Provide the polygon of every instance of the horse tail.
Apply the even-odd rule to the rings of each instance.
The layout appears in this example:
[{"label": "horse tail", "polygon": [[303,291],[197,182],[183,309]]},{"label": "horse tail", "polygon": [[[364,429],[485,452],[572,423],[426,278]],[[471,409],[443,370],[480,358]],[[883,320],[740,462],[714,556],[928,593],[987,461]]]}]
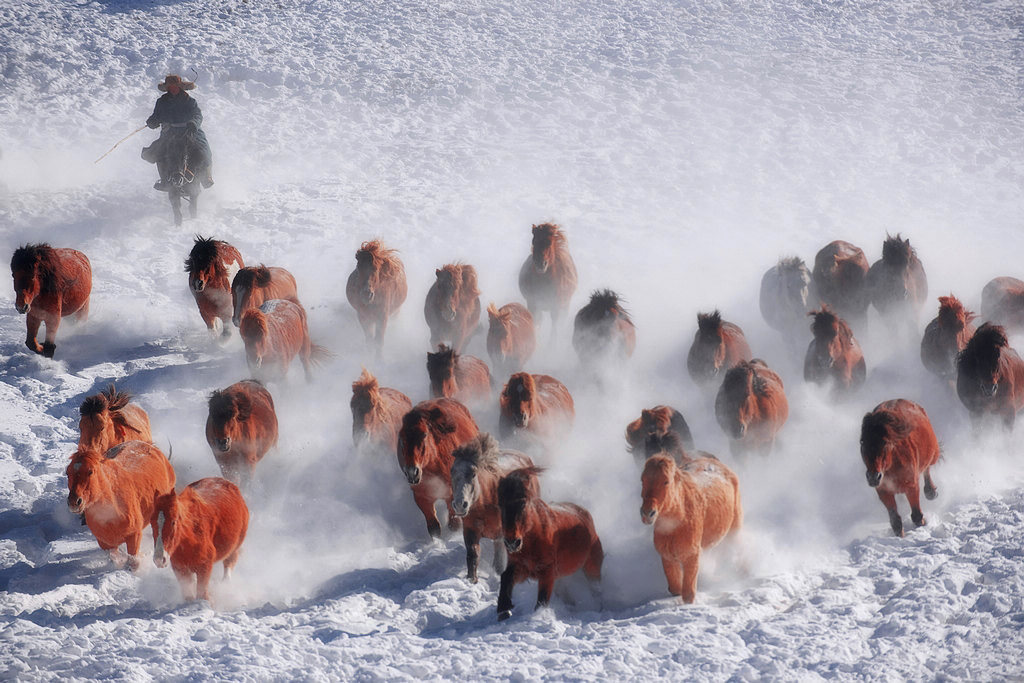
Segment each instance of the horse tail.
[{"label": "horse tail", "polygon": [[310,362],[317,367],[322,366],[324,362],[334,357],[337,355],[325,347],[318,344],[311,344]]}]

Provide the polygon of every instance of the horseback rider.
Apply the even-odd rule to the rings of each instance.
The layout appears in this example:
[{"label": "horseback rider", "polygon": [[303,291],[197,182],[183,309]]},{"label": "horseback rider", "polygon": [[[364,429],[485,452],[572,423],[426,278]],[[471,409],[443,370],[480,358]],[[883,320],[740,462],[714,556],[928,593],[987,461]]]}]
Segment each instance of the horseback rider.
[{"label": "horseback rider", "polygon": [[199,179],[205,189],[213,185],[212,170],[212,154],[206,137],[201,128],[203,117],[198,103],[186,91],[196,88],[194,82],[185,81],[178,75],[172,74],[166,76],[163,82],[157,84],[157,88],[165,93],[158,98],[153,113],[145,122],[150,129],[161,128],[160,136],[154,143],[143,149],[142,158],[157,165],[160,178],[153,188],[164,192],[170,189],[169,177],[176,169],[168,168],[164,160],[164,147],[169,144],[182,144],[184,137],[191,137],[196,158],[192,160],[193,169],[198,171]]}]

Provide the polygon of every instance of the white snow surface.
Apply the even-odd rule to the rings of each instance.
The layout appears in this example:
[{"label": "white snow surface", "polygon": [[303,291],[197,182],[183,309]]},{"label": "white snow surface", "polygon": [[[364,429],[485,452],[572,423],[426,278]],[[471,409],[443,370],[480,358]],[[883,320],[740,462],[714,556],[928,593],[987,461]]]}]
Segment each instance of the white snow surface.
[{"label": "white snow surface", "polygon": [[[853,398],[837,404],[801,379],[802,348],[788,349],[759,317],[759,278],[782,255],[812,256],[833,238],[853,241],[874,262],[887,232],[909,235],[928,271],[931,294],[919,328],[936,313],[934,297],[952,291],[977,311],[982,285],[996,275],[1022,276],[1024,202],[1023,8],[1012,0],[977,3],[640,0],[512,1],[8,0],[0,5],[0,253],[41,241],[86,252],[95,272],[90,320],[60,327],[55,361],[29,354],[10,288],[0,322],[0,679],[322,680],[359,679],[993,680],[1024,674],[1024,467],[1019,436],[972,432],[955,394],[923,371],[914,341],[899,343],[875,314],[865,339],[869,381]],[[558,581],[551,607],[533,612],[536,583],[517,586],[512,620],[496,622],[497,583],[484,542],[479,584],[467,584],[461,535],[431,544],[394,458],[361,457],[351,448],[350,385],[364,366],[417,401],[427,397],[428,332],[420,308],[436,267],[460,260],[478,267],[484,303],[520,300],[515,277],[529,249],[529,225],[551,218],[564,226],[581,275],[573,312],[593,289],[609,287],[624,295],[638,327],[635,358],[595,379],[576,363],[567,322],[549,346],[546,320],[530,370],[558,376],[575,394],[576,427],[541,479],[545,499],[579,503],[592,512],[606,552],[600,597],[578,576]],[[271,385],[281,423],[280,445],[258,466],[250,531],[232,579],[212,584],[213,603],[184,603],[171,570],[154,568],[147,540],[140,575],[116,569],[67,508],[66,462],[77,441],[78,405],[113,380],[149,412],[157,445],[172,452],[179,485],[219,473],[203,437],[208,394],[248,376],[237,334],[222,348],[205,331],[181,268],[196,233],[230,241],[251,264],[283,265],[296,275],[314,340],[335,353],[308,385],[296,366],[285,383]],[[659,402],[682,410],[700,448],[717,454],[739,474],[746,524],[738,540],[705,554],[694,606],[670,598],[649,528],[641,524],[639,472],[622,439],[625,423]],[[713,393],[695,388],[684,369],[697,312],[717,308],[744,328],[756,354],[782,372],[792,412],[771,457],[736,460],[713,416]],[[865,481],[858,451],[859,419],[880,401],[898,396],[918,401],[931,415],[945,454],[934,470],[939,499],[923,502],[928,525],[914,530],[901,496],[907,537],[892,537],[885,511]],[[139,149],[155,137],[148,129],[92,163],[148,117],[164,74],[194,78],[215,158],[216,185],[201,196],[200,217],[177,229]],[[369,352],[343,288],[360,242],[377,237],[401,251],[410,283],[409,299],[389,329],[382,361]],[[481,428],[496,431],[496,407],[475,414]],[[486,358],[482,334],[468,352]]]}]

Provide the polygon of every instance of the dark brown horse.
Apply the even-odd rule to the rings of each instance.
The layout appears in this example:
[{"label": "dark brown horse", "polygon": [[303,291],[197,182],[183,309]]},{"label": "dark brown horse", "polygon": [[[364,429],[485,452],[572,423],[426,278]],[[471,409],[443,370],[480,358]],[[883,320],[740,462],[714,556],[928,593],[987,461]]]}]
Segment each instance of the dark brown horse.
[{"label": "dark brown horse", "polygon": [[543,442],[555,441],[565,436],[571,430],[575,415],[573,399],[569,391],[562,382],[548,375],[533,375],[526,373],[517,373],[509,377],[500,397],[499,433],[503,439],[524,432],[532,434]]},{"label": "dark brown horse", "polygon": [[521,452],[500,448],[497,442],[490,434],[482,433],[454,451],[451,472],[453,495],[452,507],[455,515],[462,519],[464,539],[467,553],[467,577],[473,584],[477,582],[480,538],[486,538],[494,540],[493,568],[498,574],[504,569],[505,557],[500,514],[497,498],[498,481],[513,470],[533,466],[532,460]]},{"label": "dark brown horse", "polygon": [[248,487],[254,475],[256,466],[278,441],[278,421],[272,396],[262,384],[253,380],[243,380],[224,389],[213,391],[208,402],[208,417],[205,429],[207,442],[224,478],[239,486]]},{"label": "dark brown horse", "polygon": [[1012,330],[1024,329],[1024,281],[1010,277],[997,277],[987,283],[983,289],[981,305],[981,315],[984,320],[1003,326]]},{"label": "dark brown horse", "polygon": [[600,581],[604,552],[590,513],[582,507],[570,503],[548,504],[540,498],[538,474],[542,471],[534,466],[513,471],[501,478],[498,484],[498,503],[505,546],[508,553],[508,565],[501,576],[497,608],[499,621],[509,618],[514,607],[511,598],[514,585],[531,578],[539,582],[535,609],[548,605],[556,578],[570,575],[581,569],[593,585]]},{"label": "dark brown horse", "polygon": [[924,408],[903,398],[883,402],[863,418],[860,443],[861,456],[866,468],[866,476],[869,486],[875,488],[878,496],[888,512],[892,529],[896,536],[903,536],[903,524],[894,498],[897,493],[905,494],[910,505],[914,526],[923,526],[926,522],[920,507],[919,482],[923,474],[925,498],[933,500],[938,492],[930,476],[930,468],[939,460],[940,450],[936,436]]},{"label": "dark brown horse", "polygon": [[189,275],[189,288],[197,304],[203,320],[214,334],[225,339],[230,336],[233,311],[231,296],[231,284],[234,277],[244,265],[241,255],[236,248],[226,242],[196,235],[194,245],[185,263],[185,270]]},{"label": "dark brown horse", "polygon": [[921,360],[926,369],[941,379],[951,382],[955,381],[957,356],[963,351],[976,329],[973,322],[977,315],[966,309],[958,299],[952,295],[938,298],[940,304],[938,314],[926,327],[921,343]]},{"label": "dark brown horse", "polygon": [[437,500],[444,500],[448,511],[448,527],[452,530],[458,529],[460,522],[452,508],[451,468],[454,460],[453,453],[457,447],[477,436],[479,430],[467,408],[454,399],[439,398],[421,402],[404,415],[398,437],[397,454],[400,467],[410,486],[416,504],[424,516],[429,534],[434,538],[440,538],[441,528],[434,505]]},{"label": "dark brown horse", "polygon": [[482,360],[470,355],[456,353],[453,349],[443,344],[439,344],[435,353],[427,352],[427,369],[431,387],[431,396],[435,398],[444,397],[455,399],[467,404],[481,404],[489,402],[492,397],[493,380],[487,364]]},{"label": "dark brown horse", "polygon": [[620,298],[615,292],[606,289],[593,292],[589,302],[577,314],[574,321],[573,346],[583,364],[589,365],[605,361],[614,362],[623,360],[632,356],[636,346],[636,330],[629,314],[622,305]]},{"label": "dark brown horse", "polygon": [[118,391],[112,383],[106,390],[86,398],[80,406],[80,429],[79,450],[90,450],[103,454],[113,447],[126,441],[133,440],[152,442],[150,422],[146,411],[139,405],[131,402],[132,396],[128,391]]},{"label": "dark brown horse", "polygon": [[372,344],[379,356],[382,350],[384,335],[389,317],[396,314],[407,297],[407,285],[404,267],[395,250],[384,248],[380,241],[374,240],[362,244],[356,254],[356,268],[349,276],[346,287],[346,297],[356,311],[368,345]]},{"label": "dark brown horse", "polygon": [[862,351],[848,324],[825,304],[820,310],[809,313],[813,318],[811,329],[814,337],[807,349],[804,366],[804,380],[820,384],[831,383],[833,391],[838,395],[846,394],[860,387],[866,379],[866,365]]},{"label": "dark brown horse", "polygon": [[630,423],[626,429],[627,449],[641,462],[648,457],[664,450],[666,446],[664,437],[669,434],[675,434],[678,446],[675,450],[685,458],[685,451],[694,449],[694,441],[689,427],[682,414],[670,406],[659,405],[649,409],[643,409],[640,417]]},{"label": "dark brown horse", "polygon": [[258,308],[246,310],[241,318],[240,335],[245,345],[247,361],[250,371],[260,379],[283,380],[293,359],[299,356],[308,382],[312,379],[311,369],[332,355],[327,349],[311,342],[305,310],[300,304],[289,300],[271,299]]},{"label": "dark brown horse", "polygon": [[286,300],[299,305],[296,281],[290,272],[283,268],[261,265],[254,267],[245,267],[240,269],[232,280],[231,291],[233,313],[232,322],[239,327],[242,315],[248,310],[258,309],[267,301],[277,299]]},{"label": "dark brown horse", "polygon": [[862,250],[854,245],[837,239],[824,247],[816,254],[812,280],[817,295],[822,303],[829,305],[831,309],[855,328],[859,329],[864,325],[869,301],[866,285],[869,264]]},{"label": "dark brown horse", "polygon": [[476,270],[471,265],[461,264],[448,264],[435,271],[436,279],[427,294],[424,309],[424,314],[431,333],[430,346],[435,347],[442,342],[449,342],[457,352],[461,352],[476,331],[481,315],[481,308]]},{"label": "dark brown horse", "polygon": [[350,403],[353,419],[353,442],[358,447],[366,446],[373,451],[390,454],[396,451],[398,439],[398,433],[402,423],[402,417],[413,408],[411,401],[404,393],[392,388],[380,387],[377,379],[364,368],[360,376],[352,385],[353,394]]},{"label": "dark brown horse", "polygon": [[730,437],[730,448],[735,455],[751,451],[767,454],[772,449],[777,435],[788,418],[788,403],[781,378],[760,359],[755,359],[749,362],[742,361],[727,372],[716,397],[715,408],[716,418],[726,435]]},{"label": "dark brown horse", "polygon": [[802,259],[795,257],[781,258],[778,263],[765,273],[761,281],[759,303],[761,314],[769,326],[781,333],[788,340],[802,339],[807,311],[812,308],[815,301],[811,289],[811,273]]},{"label": "dark brown horse", "polygon": [[893,324],[906,327],[910,338],[916,338],[919,314],[926,301],[928,289],[927,279],[923,266],[908,239],[902,239],[898,233],[895,237],[888,235],[882,246],[882,258],[871,266],[866,277],[866,288],[871,302],[880,313]]},{"label": "dark brown horse", "polygon": [[[55,340],[62,317],[74,316],[76,321],[83,322],[88,316],[92,280],[90,260],[81,252],[65,248],[53,248],[49,244],[41,243],[19,247],[12,256],[11,267],[16,298],[16,310],[21,314],[27,314],[26,346],[31,350],[51,359],[56,349]],[[42,323],[46,324],[45,340],[41,346],[35,339]]]},{"label": "dark brown horse", "polygon": [[720,373],[729,369],[739,362],[751,359],[752,353],[743,333],[737,325],[722,320],[720,312],[716,310],[711,313],[697,313],[698,329],[688,354],[687,367],[691,378],[698,384],[708,384],[720,377]]},{"label": "dark brown horse", "polygon": [[1012,431],[1016,414],[1024,405],[1024,363],[1015,350],[1009,347],[1007,337],[1003,328],[986,322],[974,334],[958,357],[957,364],[957,394],[969,412],[973,426],[979,428],[983,419],[988,415],[1001,418],[1006,429]]},{"label": "dark brown horse", "polygon": [[533,317],[539,325],[541,312],[548,311],[552,319],[551,340],[555,338],[558,320],[567,312],[571,298],[577,287],[577,271],[569,250],[567,238],[560,227],[552,222],[532,226],[532,240],[531,253],[521,268],[519,276],[519,288]]},{"label": "dark brown horse", "polygon": [[515,302],[504,305],[499,310],[492,302],[488,307],[489,328],[487,338],[487,351],[496,373],[503,376],[522,370],[536,348],[536,338],[533,317],[527,308]]}]

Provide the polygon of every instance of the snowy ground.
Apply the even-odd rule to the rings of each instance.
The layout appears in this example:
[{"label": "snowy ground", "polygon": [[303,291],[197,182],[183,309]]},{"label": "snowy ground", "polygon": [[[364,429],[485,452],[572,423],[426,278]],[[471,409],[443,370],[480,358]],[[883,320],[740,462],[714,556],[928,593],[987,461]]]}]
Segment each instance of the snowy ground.
[{"label": "snowy ground", "polygon": [[[973,438],[957,398],[924,373],[914,347],[891,343],[877,318],[865,340],[870,379],[857,396],[837,406],[800,379],[801,349],[787,349],[759,317],[756,298],[760,276],[782,254],[812,255],[831,239],[848,239],[877,260],[885,232],[909,234],[926,267],[933,297],[953,291],[976,310],[983,284],[996,275],[1017,275],[1024,246],[1024,125],[1020,77],[1024,13],[1017,3],[677,2],[336,2],[11,0],[0,6],[0,254],[36,240],[81,249],[93,260],[94,286],[90,321],[61,328],[54,362],[28,354],[12,297],[0,317],[0,678],[435,679],[439,678],[924,679],[977,680],[1021,676],[1024,666],[1024,467],[1019,439],[997,433]],[[639,331],[638,353],[621,373],[597,384],[578,369],[565,330],[531,368],[563,378],[578,400],[575,432],[542,481],[546,498],[578,502],[592,511],[607,552],[601,602],[576,578],[561,583],[551,608],[532,614],[535,585],[519,586],[512,620],[495,623],[497,579],[486,565],[479,585],[466,583],[461,538],[431,545],[396,464],[353,454],[348,397],[361,363],[417,401],[426,397],[427,332],[420,308],[435,267],[462,259],[480,270],[484,303],[518,300],[515,276],[529,249],[529,225],[549,218],[563,223],[580,270],[577,310],[590,290],[611,286],[627,298]],[[179,484],[219,473],[203,438],[207,394],[248,375],[239,341],[216,347],[204,330],[180,268],[196,233],[228,240],[251,262],[284,266],[296,273],[315,339],[338,354],[308,386],[295,369],[289,383],[272,387],[282,424],[281,446],[261,464],[244,554],[231,583],[214,583],[214,604],[183,604],[172,574],[149,563],[138,577],[115,569],[66,507],[65,461],[77,442],[78,405],[112,380],[134,392],[151,417],[158,446],[172,445]],[[739,546],[709,553],[693,607],[670,600],[648,528],[639,523],[639,475],[621,439],[626,422],[657,402],[682,409],[701,448],[720,454],[739,474],[747,522]],[[779,451],[763,461],[735,462],[714,419],[711,395],[692,386],[683,363],[698,312],[716,307],[746,330],[755,352],[783,373],[792,409]],[[944,445],[926,527],[892,539],[884,510],[864,481],[857,445],[860,417],[882,400],[900,396],[923,403]],[[92,162],[149,115],[163,75],[193,69],[216,162],[216,187],[203,195],[200,218],[175,230],[164,198],[150,188],[156,172],[137,155],[154,133],[140,133],[96,165]],[[410,281],[410,297],[389,334],[384,362],[374,363],[342,290],[359,242],[378,236],[401,251]],[[496,428],[494,410],[476,414],[483,429]],[[469,351],[486,358],[480,337]]]}]

